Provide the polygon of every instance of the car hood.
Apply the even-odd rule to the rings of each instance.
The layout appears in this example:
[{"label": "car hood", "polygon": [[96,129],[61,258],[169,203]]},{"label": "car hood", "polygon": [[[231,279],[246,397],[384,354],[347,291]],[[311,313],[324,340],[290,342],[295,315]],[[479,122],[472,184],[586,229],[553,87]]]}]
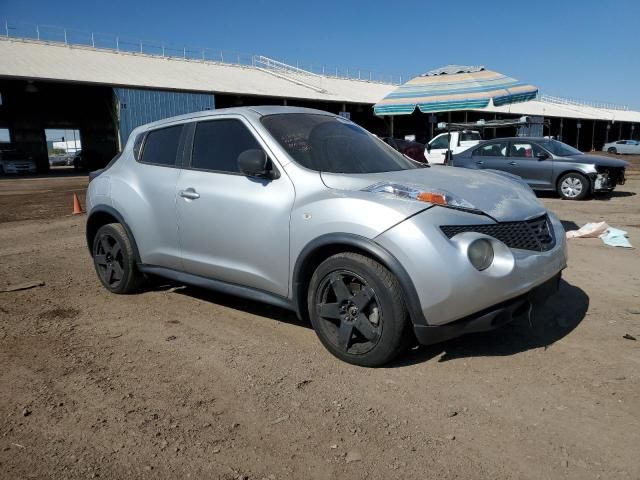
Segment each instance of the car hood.
[{"label": "car hood", "polygon": [[[498,221],[516,221],[535,217],[543,214],[546,210],[529,187],[515,180],[498,173],[477,171],[468,169],[440,166],[436,167],[369,174],[344,174],[320,173],[326,187],[343,190],[361,190],[378,183],[387,182],[421,187],[427,190],[448,192],[459,197]],[[378,192],[371,195],[383,195]]]},{"label": "car hood", "polygon": [[628,167],[629,163],[623,160],[598,155],[586,154],[567,156],[558,158],[558,160],[566,160],[579,163],[591,164],[606,167]]}]

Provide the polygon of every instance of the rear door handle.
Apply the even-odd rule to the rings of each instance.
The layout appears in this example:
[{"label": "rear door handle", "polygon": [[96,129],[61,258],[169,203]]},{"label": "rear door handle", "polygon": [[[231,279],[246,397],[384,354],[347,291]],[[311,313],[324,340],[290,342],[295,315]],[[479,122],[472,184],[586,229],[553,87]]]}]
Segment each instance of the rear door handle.
[{"label": "rear door handle", "polygon": [[200,194],[197,193],[194,188],[188,188],[179,192],[180,196],[184,198],[194,200],[200,198]]},{"label": "rear door handle", "polygon": [[511,166],[517,165],[517,162],[516,161],[513,161],[509,162],[509,165],[513,165]]},{"label": "rear door handle", "polygon": [[476,161],[475,163],[478,165],[482,165],[485,163],[482,161]]}]

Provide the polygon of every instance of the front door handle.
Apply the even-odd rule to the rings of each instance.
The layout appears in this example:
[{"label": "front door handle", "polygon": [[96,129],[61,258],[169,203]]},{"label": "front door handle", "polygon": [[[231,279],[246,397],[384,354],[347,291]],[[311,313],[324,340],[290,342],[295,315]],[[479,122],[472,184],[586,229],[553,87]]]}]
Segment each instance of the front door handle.
[{"label": "front door handle", "polygon": [[516,161],[513,161],[509,162],[509,166],[510,165],[514,166],[518,164],[517,163]]},{"label": "front door handle", "polygon": [[194,200],[200,198],[200,194],[197,193],[194,188],[188,188],[179,192],[180,196],[184,198]]},{"label": "front door handle", "polygon": [[477,165],[483,165],[484,163],[484,162],[480,160],[475,162]]}]

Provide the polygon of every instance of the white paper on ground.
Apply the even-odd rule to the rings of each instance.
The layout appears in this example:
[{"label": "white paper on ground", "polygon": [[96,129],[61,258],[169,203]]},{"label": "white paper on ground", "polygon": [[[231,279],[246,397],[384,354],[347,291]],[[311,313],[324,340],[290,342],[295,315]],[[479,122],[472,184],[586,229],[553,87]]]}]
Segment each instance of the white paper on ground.
[{"label": "white paper on ground", "polygon": [[577,230],[567,231],[566,236],[567,239],[576,238],[596,238],[606,233],[606,231],[611,227],[605,222],[591,222],[584,225]]},{"label": "white paper on ground", "polygon": [[605,244],[616,247],[632,248],[632,246],[627,238],[628,233],[625,231],[611,227],[609,227],[607,231],[603,234],[599,236]]}]

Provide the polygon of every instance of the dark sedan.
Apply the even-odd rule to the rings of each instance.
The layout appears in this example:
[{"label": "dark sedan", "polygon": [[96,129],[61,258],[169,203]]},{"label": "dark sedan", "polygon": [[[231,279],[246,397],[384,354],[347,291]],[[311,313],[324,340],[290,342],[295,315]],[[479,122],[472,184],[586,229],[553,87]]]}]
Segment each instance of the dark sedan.
[{"label": "dark sedan", "polygon": [[619,184],[623,184],[625,180],[625,169],[629,164],[625,161],[597,155],[585,154],[574,148],[557,140],[542,138],[514,137],[486,141],[454,156],[452,166],[473,169],[488,169],[504,171],[519,176],[534,190],[547,191],[556,191],[563,198],[576,200],[583,199],[592,193],[610,192]]}]

